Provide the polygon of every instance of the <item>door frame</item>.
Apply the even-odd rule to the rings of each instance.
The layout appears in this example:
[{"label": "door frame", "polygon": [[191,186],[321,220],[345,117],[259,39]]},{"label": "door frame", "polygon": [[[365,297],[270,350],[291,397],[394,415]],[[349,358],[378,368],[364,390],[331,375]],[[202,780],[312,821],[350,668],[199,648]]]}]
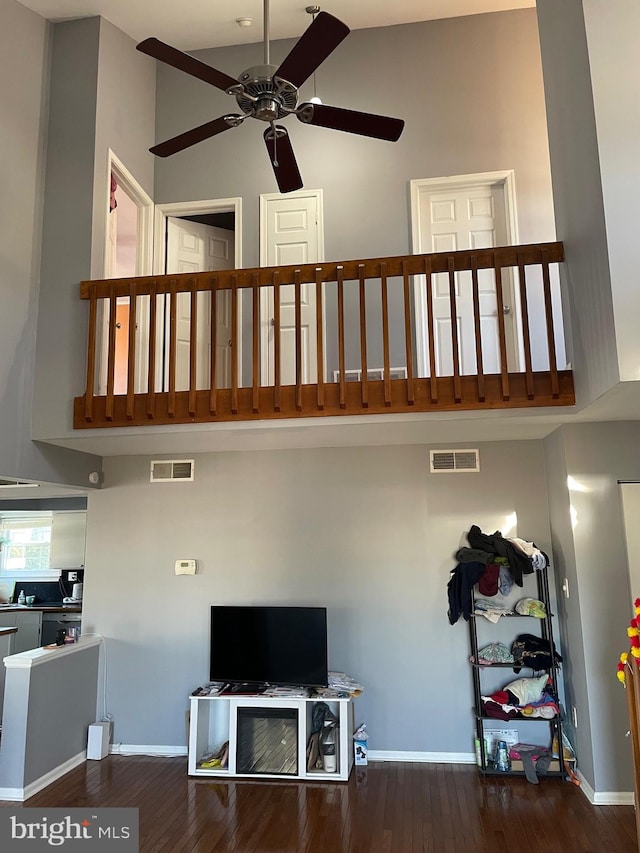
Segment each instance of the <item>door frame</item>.
[{"label": "door frame", "polygon": [[[261,267],[267,266],[268,251],[267,238],[268,233],[267,222],[268,205],[272,201],[306,198],[312,197],[316,199],[318,254],[318,259],[312,263],[323,263],[325,259],[323,193],[322,189],[304,189],[284,194],[280,193],[259,194],[259,263]],[[271,379],[269,375],[269,359],[263,357],[263,353],[268,353],[271,346],[270,337],[270,326],[268,322],[263,322],[262,318],[268,317],[272,309],[268,288],[263,288],[260,294],[260,350],[261,354],[260,363],[260,373],[261,385],[269,386]],[[323,314],[323,352],[325,362],[322,366],[322,376],[326,382],[326,360],[327,356],[326,333],[325,289],[323,288],[322,306]]]},{"label": "door frame", "polygon": [[[430,248],[423,247],[422,234],[422,223],[420,213],[420,203],[422,196],[440,192],[485,186],[502,187],[504,196],[507,245],[515,245],[519,244],[515,188],[515,170],[500,170],[500,171],[410,180],[411,247],[412,254],[429,254]],[[420,376],[427,376],[429,372],[429,349],[427,343],[426,318],[427,314],[426,290],[423,276],[415,276],[413,290],[415,313],[414,324],[416,340],[416,367]],[[514,370],[518,372],[524,361],[524,348],[519,289],[514,286],[512,280],[513,302],[512,315],[514,319],[513,331],[514,335],[515,359]]]},{"label": "door frame", "polygon": [[[229,198],[167,203],[155,205],[153,275],[164,275],[166,260],[166,233],[168,217],[179,217],[230,212],[234,212],[234,244],[235,248],[234,259],[234,269],[242,269],[242,197],[231,197]],[[242,299],[240,298],[237,305],[238,317],[238,345],[237,349],[238,365],[238,384],[241,384],[242,372]],[[159,318],[156,346],[162,346],[162,333],[164,313],[164,306],[159,306],[158,314]],[[162,382],[162,375],[156,379]]]},{"label": "door frame", "polygon": [[[153,229],[154,201],[111,148],[107,150],[107,174],[105,200],[105,221],[103,275],[107,276],[107,260],[109,249],[110,183],[112,171],[117,176],[118,184],[134,202],[138,209],[136,256],[136,276],[151,275],[153,267]],[[108,363],[108,353],[106,343],[109,338],[108,330],[109,316],[108,307],[103,304],[98,330],[97,350],[100,354],[98,376],[98,394],[106,394]],[[149,304],[144,301],[139,305],[138,315],[139,319],[138,326],[139,332],[136,336],[136,352],[148,353],[148,342],[141,339],[149,325]],[[136,387],[140,388],[146,382],[147,370],[146,360],[148,356],[144,355],[139,361],[134,380]]]}]

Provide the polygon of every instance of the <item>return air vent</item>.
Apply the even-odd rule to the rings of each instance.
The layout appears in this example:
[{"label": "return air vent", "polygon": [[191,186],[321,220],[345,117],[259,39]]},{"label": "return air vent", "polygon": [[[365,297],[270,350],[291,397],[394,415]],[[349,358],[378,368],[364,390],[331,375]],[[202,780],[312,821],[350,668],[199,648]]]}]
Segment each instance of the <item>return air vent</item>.
[{"label": "return air vent", "polygon": [[479,451],[476,449],[467,449],[465,450],[434,450],[430,451],[430,469],[431,473],[446,473],[479,472],[480,468],[479,459]]},{"label": "return air vent", "polygon": [[194,460],[155,460],[151,462],[150,482],[163,482],[194,481]]}]

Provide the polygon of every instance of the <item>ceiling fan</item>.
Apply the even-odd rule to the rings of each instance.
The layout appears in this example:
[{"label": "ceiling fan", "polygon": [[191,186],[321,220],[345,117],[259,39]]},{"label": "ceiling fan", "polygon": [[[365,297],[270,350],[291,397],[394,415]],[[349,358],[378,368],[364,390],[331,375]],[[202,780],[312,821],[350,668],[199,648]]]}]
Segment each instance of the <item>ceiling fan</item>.
[{"label": "ceiling fan", "polygon": [[293,114],[303,123],[389,141],[398,141],[404,126],[404,120],[309,102],[298,103],[299,89],[351,31],[338,19],[323,11],[315,15],[312,22],[279,66],[269,64],[269,0],[264,0],[264,64],[248,68],[236,79],[155,38],[148,38],[136,46],[138,50],[162,62],[201,80],[233,96],[242,112],[226,114],[156,145],[149,150],[159,157],[167,157],[241,124],[249,117],[269,123],[263,134],[279,191],[285,193],[300,189],[303,184],[286,127],[275,122]]}]

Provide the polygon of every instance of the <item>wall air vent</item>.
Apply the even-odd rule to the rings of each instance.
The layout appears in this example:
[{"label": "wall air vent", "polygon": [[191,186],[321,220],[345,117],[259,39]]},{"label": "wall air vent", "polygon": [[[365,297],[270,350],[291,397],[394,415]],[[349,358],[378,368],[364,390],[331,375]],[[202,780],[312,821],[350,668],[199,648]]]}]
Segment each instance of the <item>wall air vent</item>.
[{"label": "wall air vent", "polygon": [[150,481],[154,483],[161,482],[165,482],[194,481],[194,460],[151,460]]},{"label": "wall air vent", "polygon": [[30,488],[37,487],[40,485],[37,483],[26,482],[15,480],[11,480],[2,478],[0,481],[0,488]]},{"label": "wall air vent", "polygon": [[475,449],[466,449],[464,450],[434,450],[430,451],[430,469],[431,473],[449,473],[480,472],[479,454],[479,450]]}]

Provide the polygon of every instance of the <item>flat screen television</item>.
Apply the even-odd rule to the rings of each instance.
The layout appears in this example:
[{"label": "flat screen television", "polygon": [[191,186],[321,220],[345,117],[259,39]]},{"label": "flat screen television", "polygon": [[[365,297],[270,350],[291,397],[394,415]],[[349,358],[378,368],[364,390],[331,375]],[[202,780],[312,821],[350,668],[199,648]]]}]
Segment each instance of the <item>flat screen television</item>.
[{"label": "flat screen television", "polygon": [[214,605],[211,609],[210,680],[238,684],[252,683],[269,685],[315,687],[328,686],[327,637],[327,615],[325,607],[273,606],[236,606]]}]

